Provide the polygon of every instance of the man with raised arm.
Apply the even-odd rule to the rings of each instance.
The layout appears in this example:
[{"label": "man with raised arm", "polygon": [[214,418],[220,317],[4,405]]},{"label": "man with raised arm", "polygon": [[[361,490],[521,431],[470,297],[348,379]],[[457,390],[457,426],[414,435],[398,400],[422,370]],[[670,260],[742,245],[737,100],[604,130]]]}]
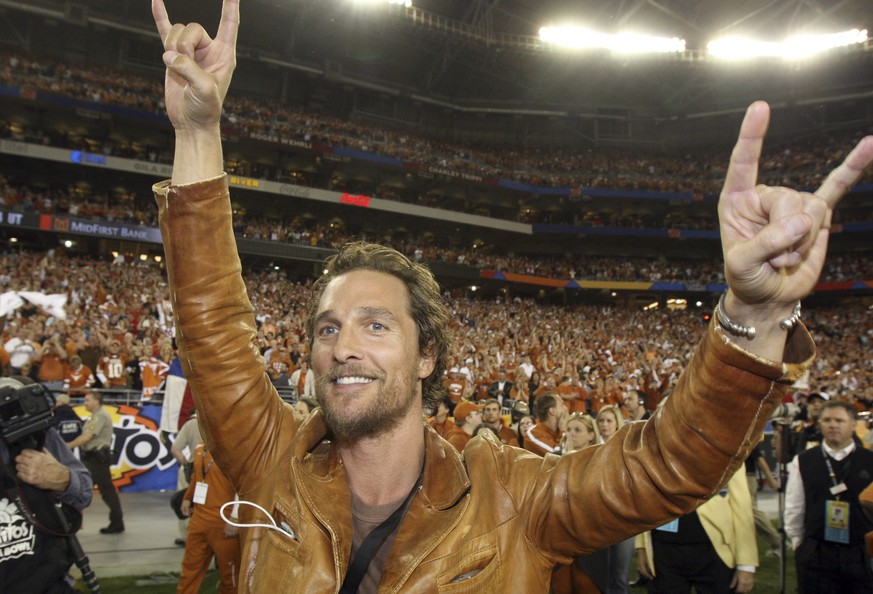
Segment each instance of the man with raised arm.
[{"label": "man with raised arm", "polygon": [[245,291],[235,245],[219,129],[220,111],[234,70],[239,14],[238,0],[225,0],[215,39],[198,24],[172,24],[162,1],[153,0],[153,13],[165,49],[167,111],[177,134],[173,179],[155,186],[183,367],[195,397],[207,445],[243,500],[259,504],[271,518],[246,506],[243,521],[272,526],[246,530],[240,580],[245,592],[435,592],[457,587],[466,592],[547,592],[552,567],[686,514],[715,493],[739,468],[786,389],[808,366],[814,354],[812,340],[797,319],[795,306],[814,286],[825,258],[832,208],[873,158],[873,138],[866,138],[812,195],[783,188],[755,187],[758,162],[769,115],[767,104],[755,103],[746,113],[718,207],[729,290],[695,355],[663,410],[646,423],[630,423],[606,444],[561,457],[542,457],[502,445],[486,432],[459,454],[423,422],[423,410],[438,400],[448,353],[448,317],[436,282],[428,270],[389,248],[366,244],[348,245],[328,262],[306,326],[320,407],[305,419],[281,401],[264,370],[253,312]]}]

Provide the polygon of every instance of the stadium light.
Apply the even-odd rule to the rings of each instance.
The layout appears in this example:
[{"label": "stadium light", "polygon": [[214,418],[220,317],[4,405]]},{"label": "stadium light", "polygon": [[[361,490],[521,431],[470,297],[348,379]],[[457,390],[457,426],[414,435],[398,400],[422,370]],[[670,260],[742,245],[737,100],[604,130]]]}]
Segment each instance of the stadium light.
[{"label": "stadium light", "polygon": [[685,49],[685,40],[677,38],[671,38],[632,33],[609,34],[595,31],[582,27],[568,25],[552,27],[546,26],[539,29],[539,38],[544,42],[557,46],[580,50],[591,49],[604,49],[621,54],[666,53],[682,53]]},{"label": "stadium light", "polygon": [[729,37],[711,41],[707,46],[707,53],[716,58],[740,60],[767,57],[789,59],[801,59],[836,48],[865,42],[868,38],[867,30],[852,29],[852,30],[832,34],[796,36],[780,42],[762,41],[739,37]]},{"label": "stadium light", "polygon": [[358,4],[365,4],[374,6],[387,4],[390,5],[400,5],[408,8],[412,6],[412,0],[354,0]]}]

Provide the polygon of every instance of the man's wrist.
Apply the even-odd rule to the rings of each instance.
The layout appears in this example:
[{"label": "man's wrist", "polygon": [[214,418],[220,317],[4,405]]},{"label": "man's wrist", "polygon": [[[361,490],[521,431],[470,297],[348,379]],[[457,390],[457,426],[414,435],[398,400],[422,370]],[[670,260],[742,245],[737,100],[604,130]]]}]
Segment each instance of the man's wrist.
[{"label": "man's wrist", "polygon": [[172,183],[176,185],[188,184],[220,176],[224,171],[223,155],[221,143],[220,125],[217,123],[207,129],[182,129],[176,131],[175,152]]},{"label": "man's wrist", "polygon": [[732,291],[728,289],[721,297],[719,304],[720,313],[724,316],[717,321],[721,323],[725,318],[742,327],[755,329],[754,335],[747,338],[754,341],[754,337],[764,334],[783,333],[787,331],[783,320],[795,320],[792,325],[796,325],[795,314],[797,303],[786,304],[782,303],[772,304],[748,304],[739,299]]},{"label": "man's wrist", "polygon": [[45,488],[59,494],[65,493],[70,487],[72,473],[67,467],[59,463],[57,463],[52,466],[53,469],[45,485]]},{"label": "man's wrist", "polygon": [[[781,324],[782,320],[792,317],[794,304],[777,303],[749,304],[738,299],[730,289],[720,301],[720,306],[716,312],[716,320],[724,335],[740,348],[758,357],[778,363],[783,360],[786,342],[789,332]],[[719,316],[726,315],[733,323],[749,328],[755,327],[754,335],[750,337],[731,330]]]}]

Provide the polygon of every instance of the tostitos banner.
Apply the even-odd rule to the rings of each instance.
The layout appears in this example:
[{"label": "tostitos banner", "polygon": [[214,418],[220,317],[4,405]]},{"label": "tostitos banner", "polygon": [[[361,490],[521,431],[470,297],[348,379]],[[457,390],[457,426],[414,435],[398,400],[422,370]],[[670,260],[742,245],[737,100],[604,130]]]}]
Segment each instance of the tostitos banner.
[{"label": "tostitos banner", "polygon": [[[104,404],[103,408],[108,412],[113,421],[114,432],[112,445],[113,459],[111,470],[114,483],[119,490],[128,492],[141,491],[176,490],[178,465],[167,446],[161,441],[159,426],[161,415],[161,405],[147,405],[142,406],[116,405]],[[73,407],[76,414],[84,420],[91,415],[82,405]]]}]

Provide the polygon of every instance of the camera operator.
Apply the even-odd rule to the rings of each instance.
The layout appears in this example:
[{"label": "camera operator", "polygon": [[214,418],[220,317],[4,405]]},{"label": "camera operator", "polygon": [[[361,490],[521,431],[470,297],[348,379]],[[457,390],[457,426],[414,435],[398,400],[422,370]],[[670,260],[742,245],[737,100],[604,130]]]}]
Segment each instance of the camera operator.
[{"label": "camera operator", "polygon": [[[68,544],[69,522],[77,528],[81,521],[81,511],[91,504],[93,482],[88,471],[66,446],[53,426],[45,428],[43,447],[38,450],[7,439],[6,426],[0,444],[0,459],[3,490],[0,496],[0,526],[3,536],[0,540],[0,582],[3,592],[8,594],[41,592],[52,593],[74,592],[68,570],[77,559],[77,554]],[[59,528],[52,509],[59,502],[75,510],[67,525]],[[24,382],[11,378],[0,378],[0,390],[11,388],[17,390],[25,386]]]}]

